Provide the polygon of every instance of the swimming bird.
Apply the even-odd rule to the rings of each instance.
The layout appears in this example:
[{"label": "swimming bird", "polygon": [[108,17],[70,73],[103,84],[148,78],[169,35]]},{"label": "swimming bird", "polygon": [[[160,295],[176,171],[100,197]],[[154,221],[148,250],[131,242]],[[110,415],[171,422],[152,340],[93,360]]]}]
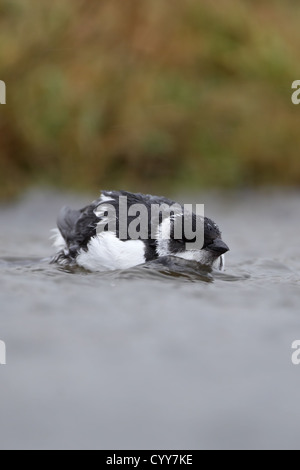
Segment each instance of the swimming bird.
[{"label": "swimming bird", "polygon": [[[52,262],[62,265],[76,265],[91,271],[103,271],[123,269],[128,269],[151,261],[170,256],[196,262],[204,266],[224,268],[224,254],[230,249],[223,241],[219,227],[209,218],[184,210],[183,206],[165,197],[131,193],[126,191],[102,191],[100,198],[80,210],[75,210],[65,207],[60,211],[54,236],[55,240],[54,245],[58,251]],[[188,238],[183,228],[188,219],[191,226],[191,236]],[[202,231],[201,245],[196,244],[197,232],[197,223]]]}]

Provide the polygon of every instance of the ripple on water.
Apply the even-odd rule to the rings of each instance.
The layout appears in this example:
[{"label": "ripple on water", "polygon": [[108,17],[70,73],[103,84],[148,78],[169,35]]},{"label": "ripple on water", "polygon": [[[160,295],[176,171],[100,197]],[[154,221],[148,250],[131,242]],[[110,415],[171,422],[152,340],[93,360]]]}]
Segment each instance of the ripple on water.
[{"label": "ripple on water", "polygon": [[50,276],[54,277],[60,274],[88,276],[92,274],[102,279],[125,280],[151,280],[187,282],[198,283],[212,283],[216,280],[230,282],[245,280],[249,279],[250,275],[242,272],[223,272],[203,266],[201,266],[197,263],[176,258],[171,257],[167,257],[154,261],[126,270],[121,270],[95,273],[91,273],[77,266],[65,266],[51,265],[48,259],[4,257],[0,259],[0,270],[12,272],[28,272],[42,276]]}]

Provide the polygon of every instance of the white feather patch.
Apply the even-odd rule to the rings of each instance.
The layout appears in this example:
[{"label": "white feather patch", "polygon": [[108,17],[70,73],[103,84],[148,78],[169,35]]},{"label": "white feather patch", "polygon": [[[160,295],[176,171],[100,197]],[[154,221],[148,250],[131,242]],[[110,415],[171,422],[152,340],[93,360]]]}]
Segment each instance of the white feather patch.
[{"label": "white feather patch", "polygon": [[100,204],[107,202],[113,202],[113,198],[105,195],[102,193],[100,197]]},{"label": "white feather patch", "polygon": [[53,241],[53,245],[58,251],[62,250],[66,248],[66,243],[59,230],[59,229],[55,228],[57,229],[50,230],[54,233],[53,234],[50,238],[52,238],[50,239],[55,241]]},{"label": "white feather patch", "polygon": [[102,271],[122,269],[127,269],[145,263],[145,244],[140,240],[134,240],[122,241],[118,239],[114,233],[108,232],[104,232],[91,239],[89,243],[87,252],[83,250],[80,251],[76,261],[79,266],[91,271]]}]

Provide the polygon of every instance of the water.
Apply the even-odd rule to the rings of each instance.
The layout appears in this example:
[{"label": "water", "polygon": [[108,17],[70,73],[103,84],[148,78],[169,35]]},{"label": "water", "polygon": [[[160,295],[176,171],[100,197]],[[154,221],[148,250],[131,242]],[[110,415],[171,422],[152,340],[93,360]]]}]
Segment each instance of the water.
[{"label": "water", "polygon": [[48,232],[54,227],[57,212],[66,202],[78,208],[87,201],[84,197],[75,197],[46,192],[31,192],[17,204],[0,207],[1,232],[0,267],[0,337],[7,345],[7,366],[0,366],[0,449],[94,448],[107,449],[193,449],[300,448],[298,433],[300,421],[299,391],[300,383],[300,368],[291,364],[292,342],[300,338],[299,299],[300,276],[299,219],[299,193],[273,191],[222,195],[208,194],[193,198],[194,202],[206,203],[206,213],[220,224],[225,242],[230,246],[226,272],[195,271],[190,265],[185,272],[180,262],[171,269],[156,264],[123,272],[91,274],[79,269],[63,269],[44,261],[52,252]]}]

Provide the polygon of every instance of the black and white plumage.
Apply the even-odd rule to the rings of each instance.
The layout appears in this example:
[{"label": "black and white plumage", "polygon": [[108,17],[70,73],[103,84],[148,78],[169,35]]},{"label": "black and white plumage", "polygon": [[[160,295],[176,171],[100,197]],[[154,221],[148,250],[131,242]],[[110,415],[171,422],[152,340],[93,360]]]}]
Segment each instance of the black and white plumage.
[{"label": "black and white plumage", "polygon": [[[224,255],[229,249],[222,240],[221,233],[217,225],[210,219],[206,217],[203,219],[204,229],[204,242],[201,249],[187,250],[185,245],[189,241],[184,238],[179,239],[174,236],[174,217],[159,220],[156,232],[158,236],[153,238],[153,226],[151,226],[151,205],[163,205],[174,206],[175,202],[163,197],[131,193],[124,191],[103,191],[100,197],[88,206],[78,211],[66,207],[62,209],[58,217],[54,246],[59,250],[53,261],[62,265],[77,265],[91,271],[101,271],[123,269],[128,269],[162,257],[173,256],[196,262],[210,267],[218,263],[221,270],[224,266]],[[135,204],[140,204],[148,208],[148,236],[141,239],[132,239],[127,231],[121,236],[119,224],[119,202],[121,196],[127,198],[127,211]],[[98,226],[107,222],[107,215],[106,208],[109,203],[115,210],[115,230],[110,230],[108,225],[102,232],[98,231]],[[137,217],[128,215],[128,226]],[[170,235],[168,239],[163,237],[163,232],[168,229]],[[196,215],[192,213],[193,225],[196,220]]]}]

